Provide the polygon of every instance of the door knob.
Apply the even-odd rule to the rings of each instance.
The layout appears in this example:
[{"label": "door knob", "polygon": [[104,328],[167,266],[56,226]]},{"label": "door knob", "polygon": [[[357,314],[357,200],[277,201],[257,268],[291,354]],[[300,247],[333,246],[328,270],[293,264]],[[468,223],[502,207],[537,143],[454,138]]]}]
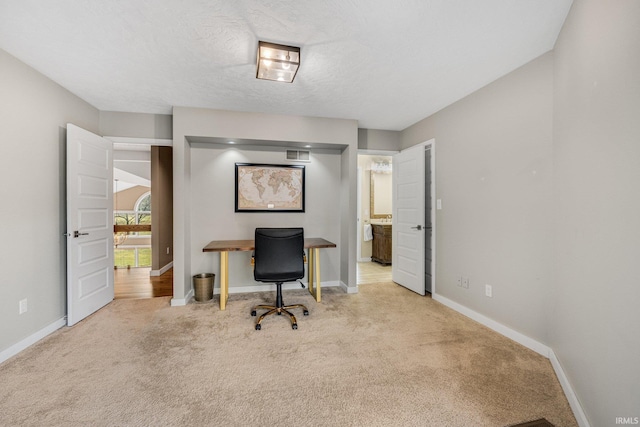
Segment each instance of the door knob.
[{"label": "door knob", "polygon": [[414,227],[411,227],[411,229],[413,229],[422,230],[422,226],[420,225],[418,225]]},{"label": "door knob", "polygon": [[76,230],[75,232],[74,230],[74,238],[78,238],[80,236],[85,235],[89,235],[89,233],[80,233],[80,232]]}]

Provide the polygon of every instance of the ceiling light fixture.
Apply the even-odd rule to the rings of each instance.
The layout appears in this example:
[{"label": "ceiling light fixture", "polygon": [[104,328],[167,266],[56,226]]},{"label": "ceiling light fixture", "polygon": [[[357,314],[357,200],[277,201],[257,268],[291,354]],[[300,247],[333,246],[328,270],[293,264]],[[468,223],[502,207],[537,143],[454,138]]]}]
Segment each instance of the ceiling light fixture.
[{"label": "ceiling light fixture", "polygon": [[392,173],[392,165],[390,162],[384,161],[379,161],[377,162],[373,162],[371,165],[371,171],[374,172],[379,173],[388,174]]},{"label": "ceiling light fixture", "polygon": [[294,79],[300,65],[300,48],[259,41],[257,56],[257,65],[256,78],[275,81],[281,81],[291,83]]}]

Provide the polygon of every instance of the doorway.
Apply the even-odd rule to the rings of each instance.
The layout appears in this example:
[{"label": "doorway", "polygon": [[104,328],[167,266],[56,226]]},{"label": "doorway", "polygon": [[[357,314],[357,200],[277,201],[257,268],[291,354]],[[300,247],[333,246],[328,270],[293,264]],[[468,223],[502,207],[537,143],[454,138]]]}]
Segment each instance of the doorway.
[{"label": "doorway", "polygon": [[172,213],[167,219],[167,211],[172,212],[172,182],[171,168],[171,147],[161,147],[142,144],[123,144],[115,143],[113,167],[114,183],[114,290],[116,299],[133,298],[148,298],[162,296],[171,296],[173,292],[172,248]]},{"label": "doorway", "polygon": [[393,225],[392,210],[392,161],[394,152],[377,152],[361,150],[358,155],[357,210],[358,214],[357,235],[357,281],[358,285],[370,283],[391,282],[391,260],[392,256],[391,237],[391,230]]}]

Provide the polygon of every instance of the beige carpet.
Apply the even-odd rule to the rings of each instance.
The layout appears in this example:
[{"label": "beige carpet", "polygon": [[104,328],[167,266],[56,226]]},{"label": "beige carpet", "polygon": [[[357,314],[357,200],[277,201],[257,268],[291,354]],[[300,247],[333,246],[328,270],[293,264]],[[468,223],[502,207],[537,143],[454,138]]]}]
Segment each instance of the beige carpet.
[{"label": "beige carpet", "polygon": [[264,321],[262,331],[254,331],[250,306],[271,301],[272,293],[231,295],[227,310],[221,313],[216,302],[169,308],[169,299],[117,300],[72,328],[63,328],[0,366],[0,426],[225,426],[229,425],[356,426],[503,426],[544,417],[556,426],[577,426],[548,360],[433,301],[390,283],[362,286],[357,295],[347,295],[337,288],[323,289],[323,303],[316,304],[306,290],[285,291],[285,303],[302,302],[311,309],[308,317],[299,316],[299,330],[292,330],[286,316],[271,316]]}]

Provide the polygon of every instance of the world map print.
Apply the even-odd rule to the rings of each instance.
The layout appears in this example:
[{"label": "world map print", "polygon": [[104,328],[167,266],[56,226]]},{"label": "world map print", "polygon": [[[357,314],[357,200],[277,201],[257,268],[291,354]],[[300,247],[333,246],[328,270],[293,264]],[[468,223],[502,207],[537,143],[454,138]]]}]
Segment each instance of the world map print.
[{"label": "world map print", "polygon": [[304,211],[304,167],[275,166],[261,165],[237,165],[237,211],[248,210],[273,210]]}]

